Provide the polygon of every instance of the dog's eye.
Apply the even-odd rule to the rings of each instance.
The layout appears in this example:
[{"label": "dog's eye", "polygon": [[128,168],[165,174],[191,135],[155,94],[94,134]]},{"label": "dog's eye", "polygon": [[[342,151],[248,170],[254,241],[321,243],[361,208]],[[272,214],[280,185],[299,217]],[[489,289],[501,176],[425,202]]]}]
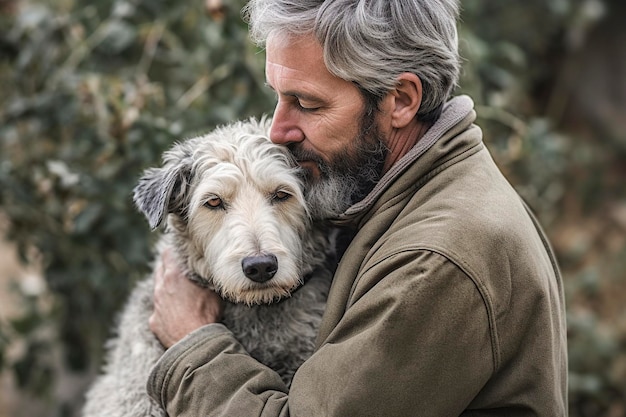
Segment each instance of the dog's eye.
[{"label": "dog's eye", "polygon": [[282,202],[288,200],[291,196],[292,195],[282,190],[278,190],[273,194],[272,199],[275,202]]},{"label": "dog's eye", "polygon": [[204,206],[210,209],[215,209],[224,208],[222,200],[218,197],[213,197],[209,199],[204,203]]}]

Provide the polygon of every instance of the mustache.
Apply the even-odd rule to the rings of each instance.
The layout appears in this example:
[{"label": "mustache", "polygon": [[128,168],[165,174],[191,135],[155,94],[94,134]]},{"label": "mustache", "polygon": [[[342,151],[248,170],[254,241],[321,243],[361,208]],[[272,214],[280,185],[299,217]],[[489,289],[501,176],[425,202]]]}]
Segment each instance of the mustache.
[{"label": "mustache", "polygon": [[323,165],[327,163],[316,153],[312,151],[305,149],[301,143],[291,143],[287,145],[287,148],[293,157],[297,161],[303,161],[305,160],[314,162]]}]

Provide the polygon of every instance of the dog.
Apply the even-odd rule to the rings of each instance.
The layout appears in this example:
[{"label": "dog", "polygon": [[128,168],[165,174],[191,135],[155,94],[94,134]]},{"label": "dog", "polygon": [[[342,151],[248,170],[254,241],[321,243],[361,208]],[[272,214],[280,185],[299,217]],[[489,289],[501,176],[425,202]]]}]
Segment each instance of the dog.
[{"label": "dog", "polygon": [[[147,169],[134,190],[134,202],[145,215],[153,230],[166,223],[165,231],[156,246],[157,256],[153,271],[159,268],[159,254],[166,248],[173,248],[187,276],[201,287],[213,289],[226,300],[223,321],[252,356],[277,372],[288,386],[296,370],[313,352],[315,339],[332,279],[333,238],[330,230],[310,219],[305,201],[301,172],[285,148],[268,140],[269,121],[250,119],[219,127],[209,134],[178,143],[165,153],[162,167]],[[145,393],[149,371],[165,350],[149,329],[148,320],[152,312],[154,276],[150,276],[135,287],[120,315],[115,334],[107,343],[104,370],[87,392],[82,417],[165,417],[165,412]]]}]

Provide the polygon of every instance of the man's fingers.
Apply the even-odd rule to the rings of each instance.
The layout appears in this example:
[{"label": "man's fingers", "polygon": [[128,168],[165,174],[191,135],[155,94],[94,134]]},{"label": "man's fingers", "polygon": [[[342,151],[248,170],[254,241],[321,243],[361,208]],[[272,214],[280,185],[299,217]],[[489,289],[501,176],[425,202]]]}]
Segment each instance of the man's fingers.
[{"label": "man's fingers", "polygon": [[168,247],[159,255],[161,264],[156,266],[154,294],[154,309],[149,319],[149,327],[163,345],[168,348],[191,332],[207,324],[219,322],[221,316],[222,300],[217,294],[209,290],[201,289],[194,283],[187,279],[176,257],[176,251]]}]

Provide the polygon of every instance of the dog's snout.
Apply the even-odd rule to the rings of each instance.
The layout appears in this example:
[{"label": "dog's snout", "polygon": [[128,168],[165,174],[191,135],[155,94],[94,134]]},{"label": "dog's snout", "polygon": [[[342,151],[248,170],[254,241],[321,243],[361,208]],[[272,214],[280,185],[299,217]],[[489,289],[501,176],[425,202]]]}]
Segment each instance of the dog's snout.
[{"label": "dog's snout", "polygon": [[246,277],[255,282],[262,283],[269,281],[276,273],[278,269],[278,262],[276,256],[272,255],[263,255],[259,256],[253,256],[247,257],[242,260],[242,268]]}]

